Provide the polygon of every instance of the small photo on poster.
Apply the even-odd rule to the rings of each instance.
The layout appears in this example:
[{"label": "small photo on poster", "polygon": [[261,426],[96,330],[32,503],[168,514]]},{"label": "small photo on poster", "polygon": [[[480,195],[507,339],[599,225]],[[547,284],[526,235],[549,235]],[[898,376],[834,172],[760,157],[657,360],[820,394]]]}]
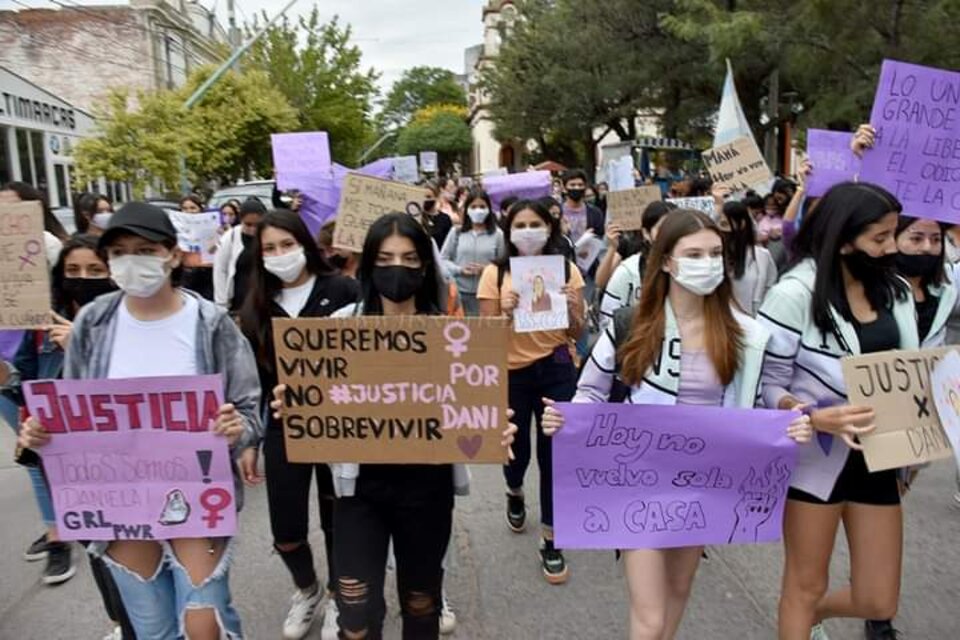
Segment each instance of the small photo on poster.
[{"label": "small photo on poster", "polygon": [[510,265],[513,289],[519,294],[519,303],[514,312],[514,330],[519,333],[565,329],[569,327],[569,318],[565,296],[561,290],[565,283],[563,279],[565,273],[564,256],[511,257]]}]

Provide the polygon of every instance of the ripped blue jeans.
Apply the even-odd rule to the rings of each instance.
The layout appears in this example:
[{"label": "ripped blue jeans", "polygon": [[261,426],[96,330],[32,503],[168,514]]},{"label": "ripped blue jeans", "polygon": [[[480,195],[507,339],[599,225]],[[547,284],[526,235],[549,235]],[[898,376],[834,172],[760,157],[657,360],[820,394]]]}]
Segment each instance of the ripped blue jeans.
[{"label": "ripped blue jeans", "polygon": [[225,638],[229,640],[240,640],[242,636],[240,619],[231,602],[229,583],[229,569],[233,542],[231,538],[213,573],[198,586],[193,584],[188,573],[178,560],[170,544],[166,541],[159,541],[163,549],[162,558],[154,575],[150,579],[145,579],[104,554],[103,558],[109,568],[116,583],[130,620],[138,638],[148,638],[152,640],[180,640],[185,638],[184,624],[186,610],[212,608]]}]

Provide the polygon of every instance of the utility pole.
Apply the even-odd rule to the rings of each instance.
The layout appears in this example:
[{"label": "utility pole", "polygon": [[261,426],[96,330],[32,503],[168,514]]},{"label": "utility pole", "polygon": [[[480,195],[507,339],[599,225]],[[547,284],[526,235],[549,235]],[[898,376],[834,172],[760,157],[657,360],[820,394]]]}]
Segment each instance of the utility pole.
[{"label": "utility pole", "polygon": [[765,134],[765,158],[768,165],[775,174],[779,168],[778,156],[780,119],[779,65],[772,70],[769,77],[768,108],[769,124]]},{"label": "utility pole", "polygon": [[[191,109],[209,90],[236,62],[246,52],[270,29],[298,0],[290,0],[286,6],[260,30],[255,33],[248,41],[238,48],[235,48],[230,56],[185,102],[183,106],[186,110]],[[186,169],[186,162],[182,153],[179,158],[181,190],[184,194],[189,193],[190,187]],[[233,3],[231,0],[229,8],[232,12]]]},{"label": "utility pole", "polygon": [[239,44],[239,32],[236,25],[235,0],[228,0],[227,5],[228,27],[228,42],[232,52],[236,49]]},{"label": "utility pole", "polygon": [[389,131],[384,134],[372,145],[363,152],[360,157],[358,163],[362,165],[365,159],[384,143],[388,139],[396,135],[397,131]]}]

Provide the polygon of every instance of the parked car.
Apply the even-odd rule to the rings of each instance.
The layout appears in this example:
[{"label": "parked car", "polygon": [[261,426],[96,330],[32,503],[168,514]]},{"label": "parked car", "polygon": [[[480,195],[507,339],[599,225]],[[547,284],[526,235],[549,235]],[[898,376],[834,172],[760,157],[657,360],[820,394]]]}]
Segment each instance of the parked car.
[{"label": "parked car", "polygon": [[243,201],[251,197],[257,197],[269,211],[273,208],[272,197],[275,181],[271,180],[252,181],[222,188],[215,192],[207,203],[207,207],[211,209],[219,209],[223,204],[232,199]]}]

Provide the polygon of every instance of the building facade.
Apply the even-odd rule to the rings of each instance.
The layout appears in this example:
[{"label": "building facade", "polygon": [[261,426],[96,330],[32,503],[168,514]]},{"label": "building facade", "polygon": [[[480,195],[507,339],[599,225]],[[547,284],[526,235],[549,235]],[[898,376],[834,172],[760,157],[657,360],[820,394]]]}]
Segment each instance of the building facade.
[{"label": "building facade", "polygon": [[[28,182],[46,192],[51,206],[56,208],[71,206],[72,151],[78,141],[92,133],[95,121],[90,114],[26,79],[0,66],[0,184],[15,181]],[[121,201],[125,193],[115,185],[98,185],[98,191],[108,192]]]},{"label": "building facade", "polygon": [[194,0],[130,0],[129,4],[105,6],[81,6],[67,0],[54,9],[27,9],[16,11],[0,11],[0,65],[42,87],[79,108],[91,111],[96,103],[111,87],[120,86],[149,90],[177,88],[182,85],[191,71],[201,65],[219,63],[227,56],[227,34],[208,10]]},{"label": "building facade", "polygon": [[467,49],[465,53],[465,71],[467,76],[470,124],[474,142],[469,171],[476,176],[506,170],[512,172],[522,169],[524,151],[521,142],[515,141],[500,142],[496,139],[493,122],[489,118],[489,98],[479,85],[480,74],[485,67],[495,64],[503,38],[507,36],[518,14],[512,0],[489,0],[483,10],[484,44]]}]

